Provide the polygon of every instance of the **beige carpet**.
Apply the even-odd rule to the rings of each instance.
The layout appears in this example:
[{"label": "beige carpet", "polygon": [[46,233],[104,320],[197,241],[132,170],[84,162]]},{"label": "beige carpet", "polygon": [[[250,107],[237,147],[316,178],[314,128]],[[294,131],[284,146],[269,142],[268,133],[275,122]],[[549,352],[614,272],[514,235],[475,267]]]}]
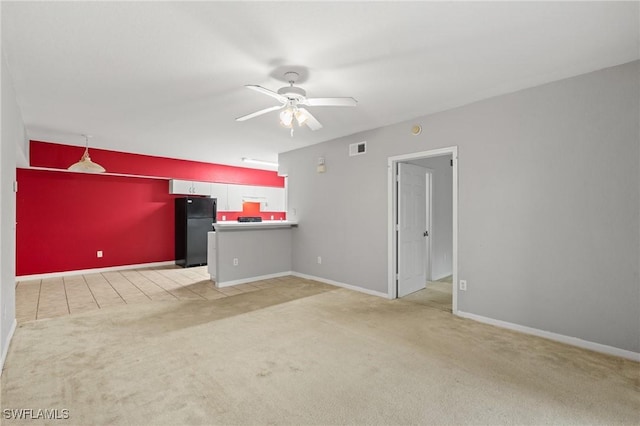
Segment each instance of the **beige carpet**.
[{"label": "beige carpet", "polygon": [[43,421],[6,420],[5,409],[69,409],[69,419],[45,422],[58,425],[325,424],[637,424],[640,420],[640,364],[603,355],[455,317],[440,310],[401,300],[391,301],[304,280],[290,279],[266,289],[211,301],[154,302],[111,308],[72,316],[21,324],[15,334],[2,377],[3,424],[29,424]]},{"label": "beige carpet", "polygon": [[428,281],[426,284],[426,288],[403,297],[402,300],[420,304],[447,312],[452,313],[452,284],[451,277],[446,277],[445,279],[437,281]]}]

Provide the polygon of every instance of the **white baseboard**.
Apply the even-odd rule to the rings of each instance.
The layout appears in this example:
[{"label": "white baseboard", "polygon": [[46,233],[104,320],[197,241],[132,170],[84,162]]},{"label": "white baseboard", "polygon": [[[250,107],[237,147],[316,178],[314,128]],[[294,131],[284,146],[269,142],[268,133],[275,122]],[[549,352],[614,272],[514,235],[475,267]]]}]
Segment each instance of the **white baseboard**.
[{"label": "white baseboard", "polygon": [[585,340],[555,333],[495,319],[490,318],[466,312],[458,311],[456,315],[491,325],[545,338],[555,341],[586,349],[635,361],[640,361],[640,353],[622,349]]},{"label": "white baseboard", "polygon": [[339,282],[332,280],[314,276],[300,273],[296,272],[292,272],[291,275],[303,278],[317,281],[336,286],[363,293],[370,295],[386,298],[389,298],[388,294],[356,286]]},{"label": "white baseboard", "polygon": [[251,277],[242,279],[228,281],[222,282],[215,282],[216,287],[221,288],[242,284],[263,280],[285,276],[294,275],[293,271],[285,271],[277,273]]},{"label": "white baseboard", "polygon": [[1,376],[4,366],[5,361],[7,356],[9,347],[17,326],[17,321],[18,320],[14,319],[10,330],[6,340],[7,341],[3,342],[3,346],[2,355],[0,359],[0,376]]},{"label": "white baseboard", "polygon": [[165,261],[163,262],[155,262],[142,264],[114,266],[110,267],[88,269],[59,272],[39,274],[30,275],[16,276],[16,281],[23,281],[59,277],[79,275],[115,271],[121,270],[145,268],[174,265],[176,261]]}]

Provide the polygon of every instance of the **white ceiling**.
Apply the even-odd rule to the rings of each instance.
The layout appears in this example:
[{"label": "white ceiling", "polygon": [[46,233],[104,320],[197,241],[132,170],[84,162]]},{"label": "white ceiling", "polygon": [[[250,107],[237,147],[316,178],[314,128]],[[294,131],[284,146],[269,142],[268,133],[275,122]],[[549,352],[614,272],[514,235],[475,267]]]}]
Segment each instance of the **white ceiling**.
[{"label": "white ceiling", "polygon": [[[542,2],[209,2],[2,2],[2,45],[30,139],[84,145],[81,133],[93,133],[92,147],[241,166],[242,156],[275,161],[278,153],[421,116],[496,95],[639,59],[639,2]],[[286,84],[273,76],[291,65],[308,75],[300,84],[311,97],[354,97],[360,102],[356,108],[309,107],[325,128],[315,132],[301,127],[291,138],[288,130],[280,127],[275,112],[241,123],[234,118],[278,103],[273,99],[242,87],[246,84],[258,84],[275,91]]]}]

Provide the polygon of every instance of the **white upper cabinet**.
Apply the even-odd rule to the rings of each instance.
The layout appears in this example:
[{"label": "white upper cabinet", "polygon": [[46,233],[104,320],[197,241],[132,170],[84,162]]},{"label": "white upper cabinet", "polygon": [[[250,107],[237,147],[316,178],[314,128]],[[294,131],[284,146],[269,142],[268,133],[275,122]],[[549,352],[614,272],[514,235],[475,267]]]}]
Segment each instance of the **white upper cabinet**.
[{"label": "white upper cabinet", "polygon": [[192,182],[190,181],[176,180],[174,179],[169,181],[169,194],[190,194],[192,189]]},{"label": "white upper cabinet", "polygon": [[261,212],[282,212],[286,211],[286,193],[285,188],[215,183],[192,181],[174,179],[169,181],[169,191],[171,194],[198,195],[209,196],[217,199],[217,211],[243,211],[243,202],[259,202]]},{"label": "white upper cabinet", "polygon": [[261,211],[270,212],[282,212],[286,211],[286,197],[285,188],[267,187],[258,187],[266,200],[266,201],[261,207]]},{"label": "white upper cabinet", "polygon": [[210,183],[211,193],[211,197],[217,199],[216,205],[217,207],[217,211],[232,211],[229,207],[228,198],[228,186],[230,185],[218,183]]},{"label": "white upper cabinet", "polygon": [[183,180],[173,179],[169,181],[169,193],[173,194],[196,195],[211,196],[211,183],[207,182],[189,181]]},{"label": "white upper cabinet", "polygon": [[246,185],[242,185],[228,184],[228,203],[229,211],[243,211],[243,202],[250,200],[245,199],[249,197],[253,194],[253,187]]},{"label": "white upper cabinet", "polygon": [[286,211],[286,196],[285,188],[259,186],[241,185],[236,185],[230,184],[228,187],[228,203],[230,211],[242,211],[242,202],[256,202],[260,203],[260,210],[263,212],[281,212]]},{"label": "white upper cabinet", "polygon": [[202,182],[194,181],[193,183],[192,181],[194,191],[193,194],[195,195],[199,195],[210,196],[211,194],[211,183],[207,182]]}]

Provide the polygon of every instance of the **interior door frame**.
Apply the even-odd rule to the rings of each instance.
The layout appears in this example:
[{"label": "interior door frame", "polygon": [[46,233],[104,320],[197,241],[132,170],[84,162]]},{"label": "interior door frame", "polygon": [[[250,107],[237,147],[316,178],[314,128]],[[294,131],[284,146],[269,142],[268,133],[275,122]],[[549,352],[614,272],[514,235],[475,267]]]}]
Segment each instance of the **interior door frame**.
[{"label": "interior door frame", "polygon": [[445,155],[451,155],[453,164],[452,175],[452,280],[453,284],[452,293],[452,313],[458,315],[458,219],[458,146],[453,146],[442,148],[388,157],[388,269],[388,298],[393,299],[397,298],[397,287],[396,283],[398,262],[397,253],[396,225],[397,221],[397,202],[398,196],[396,182],[398,163],[401,162]]}]

